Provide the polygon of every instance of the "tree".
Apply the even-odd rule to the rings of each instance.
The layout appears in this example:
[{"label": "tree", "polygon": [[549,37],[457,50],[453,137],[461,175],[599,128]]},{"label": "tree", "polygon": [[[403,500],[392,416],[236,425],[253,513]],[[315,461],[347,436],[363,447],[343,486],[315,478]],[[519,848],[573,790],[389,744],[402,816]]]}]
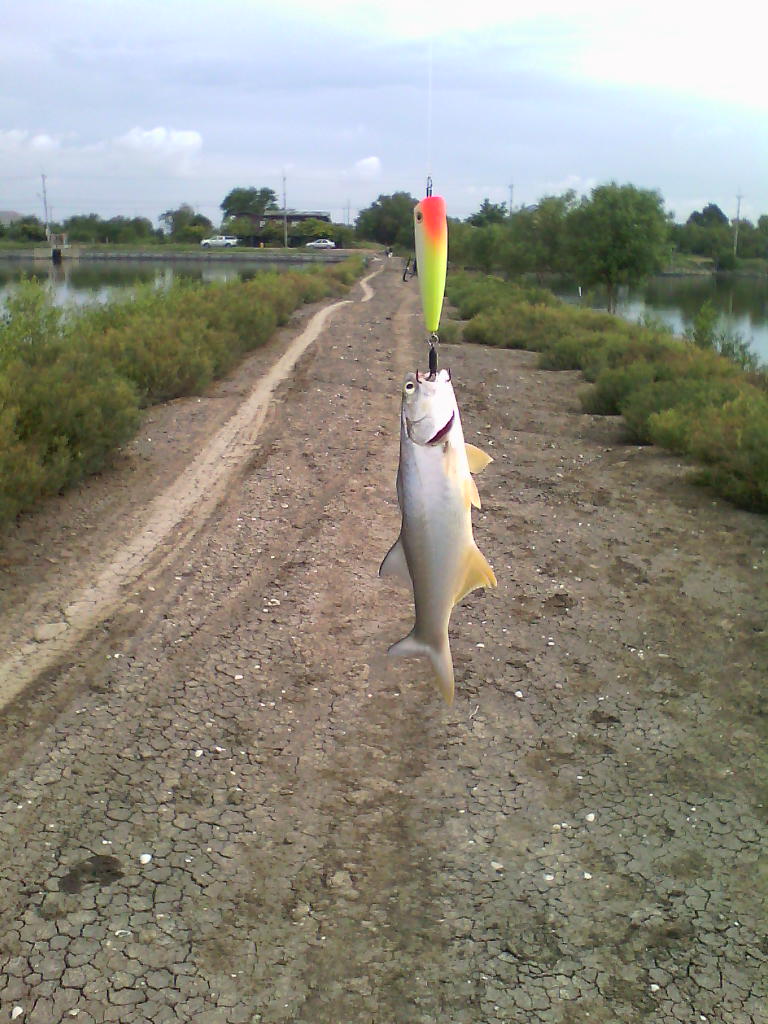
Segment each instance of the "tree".
[{"label": "tree", "polygon": [[212,222],[202,214],[197,214],[189,204],[182,204],[178,209],[165,211],[159,218],[172,241],[181,242],[198,242],[213,231]]},{"label": "tree", "polygon": [[589,198],[583,197],[579,205],[568,214],[568,237],[573,271],[581,282],[588,284],[602,284],[607,288],[609,312],[615,312],[618,285],[632,285],[661,269],[668,254],[669,225],[664,211],[662,198],[657,192],[612,183],[594,188]]},{"label": "tree", "polygon": [[480,210],[467,218],[468,223],[478,227],[482,227],[492,224],[499,224],[504,222],[508,217],[506,203],[494,204],[486,196],[481,205]]},{"label": "tree", "polygon": [[417,201],[407,192],[398,192],[388,196],[382,195],[369,207],[361,211],[356,221],[356,228],[359,237],[375,241],[385,245],[400,245],[413,249],[413,210]]},{"label": "tree", "polygon": [[704,227],[711,227],[728,226],[729,221],[727,217],[719,207],[715,203],[710,203],[704,207],[702,211],[695,211],[689,216],[687,224],[695,224]]},{"label": "tree", "polygon": [[8,227],[6,236],[9,240],[25,242],[42,242],[46,241],[46,232],[44,224],[35,216],[26,216],[12,222]]},{"label": "tree", "polygon": [[220,205],[224,218],[238,218],[242,216],[249,216],[260,219],[264,212],[277,209],[277,195],[272,189],[264,187],[258,189],[254,187],[236,187],[229,192]]}]

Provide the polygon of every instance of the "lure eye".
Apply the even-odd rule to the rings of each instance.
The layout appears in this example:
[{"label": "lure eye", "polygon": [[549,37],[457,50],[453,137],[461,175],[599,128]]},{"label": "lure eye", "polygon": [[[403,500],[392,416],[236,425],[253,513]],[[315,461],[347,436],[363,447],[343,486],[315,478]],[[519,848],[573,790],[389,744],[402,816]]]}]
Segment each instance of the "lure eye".
[{"label": "lure eye", "polygon": [[404,390],[406,394],[412,394],[415,390],[415,382],[408,380],[404,386]]},{"label": "lure eye", "polygon": [[423,219],[423,214],[421,211],[417,211],[416,216],[416,220],[420,223]]}]

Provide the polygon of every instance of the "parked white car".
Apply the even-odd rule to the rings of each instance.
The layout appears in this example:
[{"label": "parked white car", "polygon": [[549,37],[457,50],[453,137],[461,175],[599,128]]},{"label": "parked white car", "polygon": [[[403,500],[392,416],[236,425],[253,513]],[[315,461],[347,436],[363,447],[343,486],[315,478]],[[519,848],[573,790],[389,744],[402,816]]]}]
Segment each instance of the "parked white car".
[{"label": "parked white car", "polygon": [[306,243],[306,247],[323,248],[335,248],[335,244],[333,241],[326,238],[320,238]]},{"label": "parked white car", "polygon": [[233,236],[216,235],[206,239],[201,240],[200,245],[207,248],[210,247],[235,247],[238,243],[238,239]]}]

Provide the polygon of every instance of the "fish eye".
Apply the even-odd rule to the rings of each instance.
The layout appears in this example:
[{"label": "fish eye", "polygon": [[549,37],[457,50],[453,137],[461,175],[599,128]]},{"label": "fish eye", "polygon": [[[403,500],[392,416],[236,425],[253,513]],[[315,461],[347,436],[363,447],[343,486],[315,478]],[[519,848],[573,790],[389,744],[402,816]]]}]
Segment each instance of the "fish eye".
[{"label": "fish eye", "polygon": [[415,383],[409,379],[404,385],[404,389],[405,393],[410,394],[415,391]]},{"label": "fish eye", "polygon": [[423,218],[423,214],[422,211],[417,211],[416,216],[416,221],[421,222]]}]

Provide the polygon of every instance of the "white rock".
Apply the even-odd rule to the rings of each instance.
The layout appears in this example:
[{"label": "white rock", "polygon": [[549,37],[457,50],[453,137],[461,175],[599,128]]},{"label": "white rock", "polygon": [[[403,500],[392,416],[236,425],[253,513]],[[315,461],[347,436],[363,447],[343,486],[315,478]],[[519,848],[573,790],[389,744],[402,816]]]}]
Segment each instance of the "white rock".
[{"label": "white rock", "polygon": [[11,1019],[14,1020],[24,1013],[24,1007],[18,1006],[14,1006],[11,1012]]},{"label": "white rock", "polygon": [[502,871],[504,868],[504,864],[496,861],[491,861],[491,867],[496,871]]},{"label": "white rock", "polygon": [[590,812],[585,815],[585,820],[590,823],[595,821],[596,817],[596,815],[594,812]]},{"label": "white rock", "polygon": [[149,864],[152,860],[152,854],[148,853],[142,853],[139,858],[141,864],[144,865]]},{"label": "white rock", "polygon": [[519,699],[524,699],[524,694],[522,690],[517,690],[515,691],[514,692],[514,696]]}]

